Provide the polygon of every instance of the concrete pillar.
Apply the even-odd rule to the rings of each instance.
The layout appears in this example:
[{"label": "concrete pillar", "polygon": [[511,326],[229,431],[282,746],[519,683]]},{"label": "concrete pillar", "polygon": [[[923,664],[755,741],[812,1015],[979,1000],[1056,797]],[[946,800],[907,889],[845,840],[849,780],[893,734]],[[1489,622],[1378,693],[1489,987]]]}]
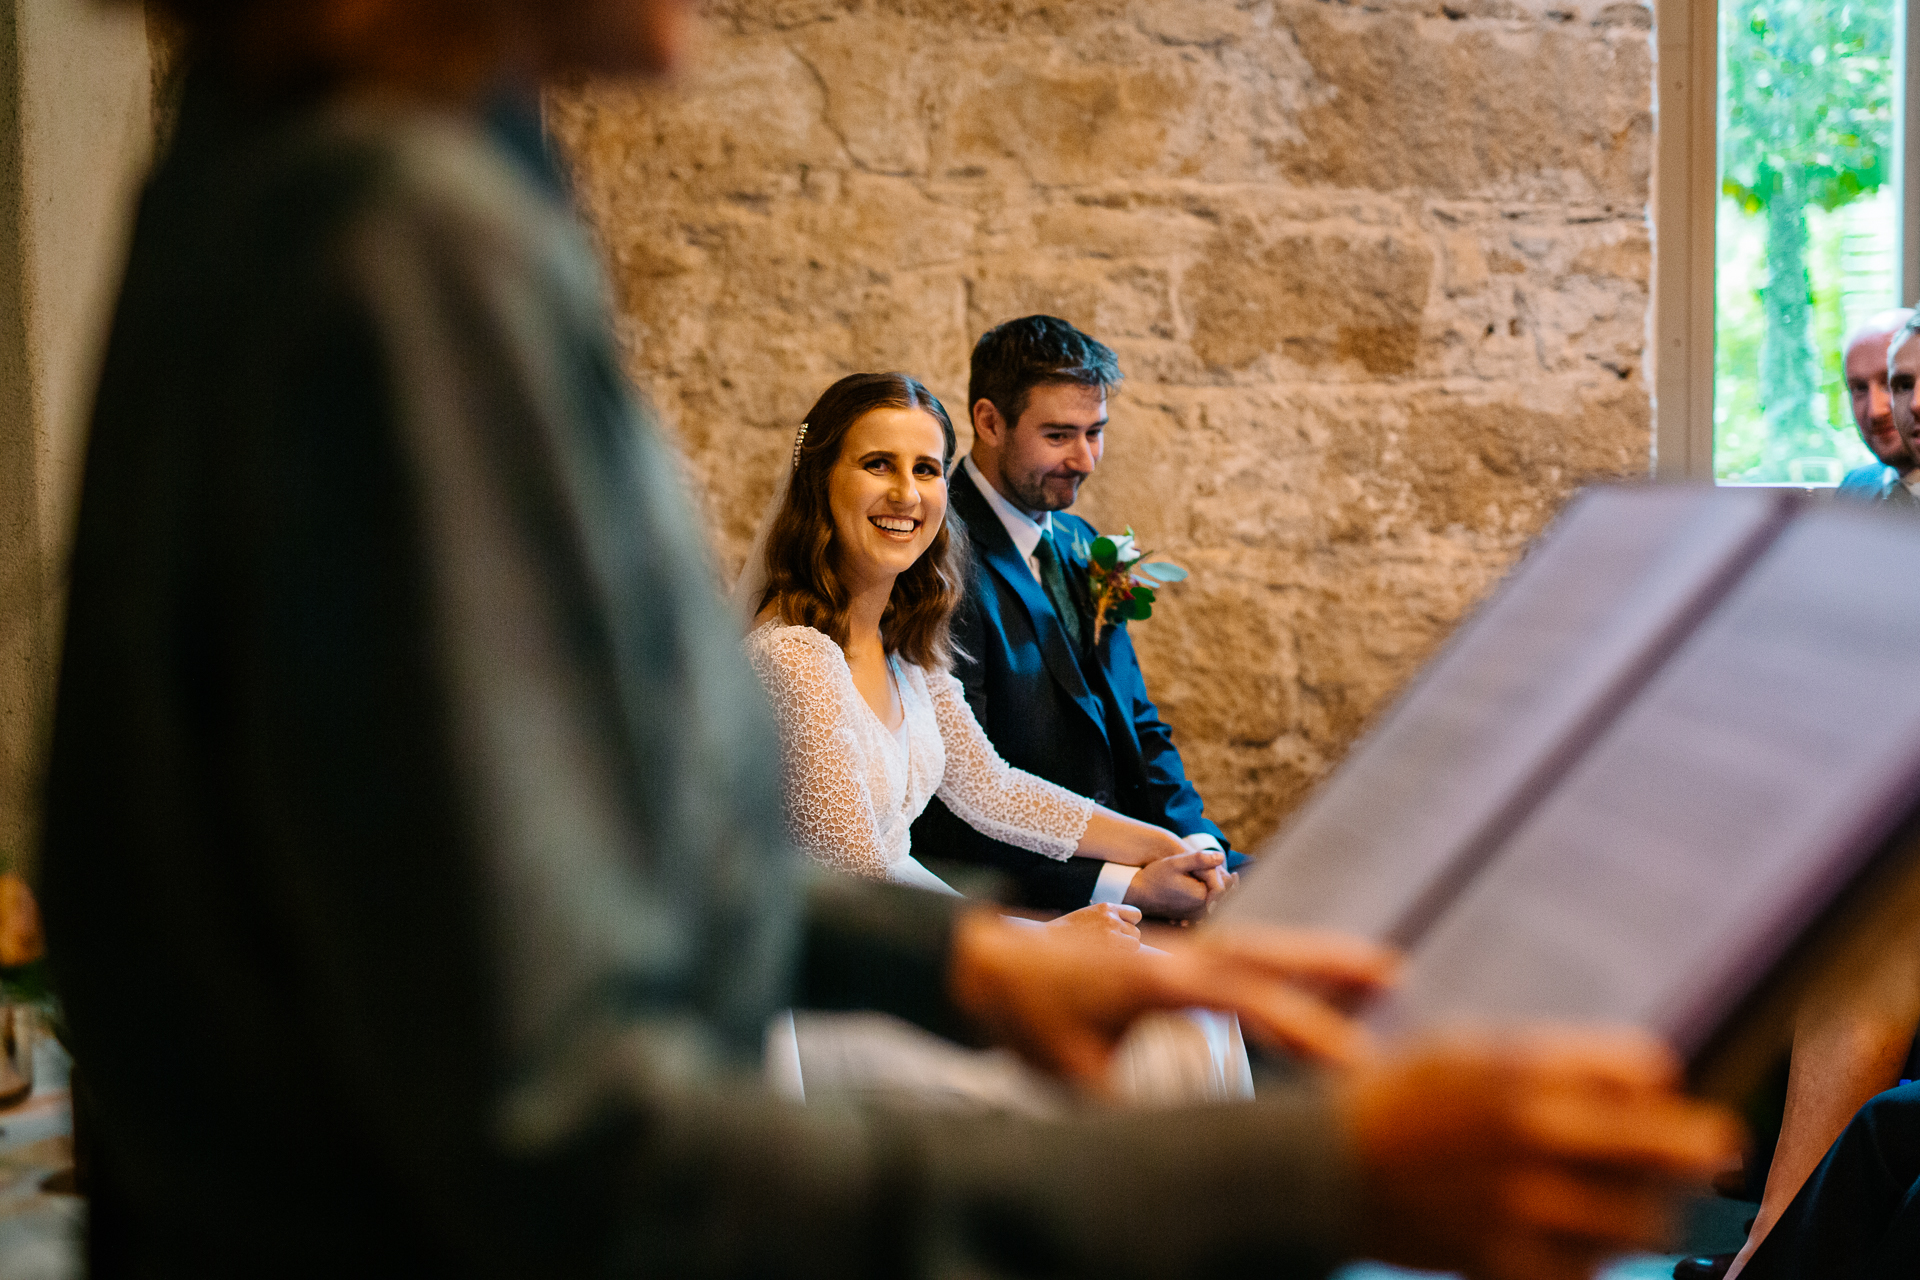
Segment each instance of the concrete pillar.
[{"label": "concrete pillar", "polygon": [[0,0],[0,868],[30,861],[37,826],[38,784],[58,654],[67,552],[93,378],[121,265],[134,193],[150,157],[153,133],[152,68],[143,9],[124,0]]}]

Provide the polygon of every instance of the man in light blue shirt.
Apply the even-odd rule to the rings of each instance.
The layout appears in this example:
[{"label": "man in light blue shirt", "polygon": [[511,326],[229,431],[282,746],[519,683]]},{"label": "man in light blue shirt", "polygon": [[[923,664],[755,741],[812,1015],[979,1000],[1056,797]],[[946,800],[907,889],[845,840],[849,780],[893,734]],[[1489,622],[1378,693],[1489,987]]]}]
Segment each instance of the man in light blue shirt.
[{"label": "man in light blue shirt", "polygon": [[1844,370],[1853,416],[1864,444],[1877,460],[1848,472],[1839,486],[1838,495],[1855,500],[1909,502],[1914,499],[1904,483],[1915,476],[1915,460],[1896,426],[1888,381],[1890,345],[1914,314],[1909,308],[1882,312],[1859,326],[1849,338],[1844,351]]}]

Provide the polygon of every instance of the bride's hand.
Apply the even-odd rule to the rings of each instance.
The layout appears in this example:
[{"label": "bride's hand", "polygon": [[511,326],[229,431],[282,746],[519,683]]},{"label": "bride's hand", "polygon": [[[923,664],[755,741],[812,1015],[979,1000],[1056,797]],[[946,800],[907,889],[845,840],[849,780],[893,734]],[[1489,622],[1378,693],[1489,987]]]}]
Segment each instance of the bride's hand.
[{"label": "bride's hand", "polygon": [[1108,903],[1088,906],[1063,915],[1048,923],[1046,927],[1062,934],[1130,951],[1137,950],[1141,942],[1139,926],[1143,914],[1137,907]]}]

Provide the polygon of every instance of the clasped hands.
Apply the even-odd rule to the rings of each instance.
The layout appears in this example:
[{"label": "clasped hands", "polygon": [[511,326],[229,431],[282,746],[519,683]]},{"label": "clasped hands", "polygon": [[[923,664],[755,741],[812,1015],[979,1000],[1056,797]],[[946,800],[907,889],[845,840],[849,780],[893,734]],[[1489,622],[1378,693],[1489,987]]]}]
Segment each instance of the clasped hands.
[{"label": "clasped hands", "polygon": [[1226,854],[1215,850],[1188,850],[1182,847],[1180,851],[1144,864],[1135,875],[1125,897],[1125,903],[1155,917],[1179,921],[1191,921],[1207,914],[1223,894],[1237,883],[1238,876],[1225,870]]},{"label": "clasped hands", "polygon": [[1076,853],[1139,869],[1125,896],[1125,903],[1155,917],[1184,921],[1201,917],[1237,880],[1237,876],[1225,870],[1225,855],[1217,850],[1190,849],[1181,837],[1167,830],[1096,806]]},{"label": "clasped hands", "polygon": [[1344,1010],[1356,998],[1392,982],[1396,957],[1360,939],[1324,932],[1240,928],[1156,938],[1156,948],[1119,945],[1096,929],[1020,929],[987,910],[964,916],[956,931],[949,984],[958,1005],[998,1042],[1097,1095],[1107,1091],[1109,1057],[1135,1017],[1153,1010],[1203,1006],[1236,1013],[1246,1034],[1332,1068],[1334,1103],[1361,1172],[1364,1255],[1407,1266],[1457,1270],[1488,1280],[1553,1280],[1588,1276],[1606,1257],[1668,1243],[1678,1196],[1728,1162],[1739,1149],[1739,1128],[1722,1109],[1684,1098],[1673,1054],[1641,1032],[1558,1029],[1451,1033],[1381,1054]]}]

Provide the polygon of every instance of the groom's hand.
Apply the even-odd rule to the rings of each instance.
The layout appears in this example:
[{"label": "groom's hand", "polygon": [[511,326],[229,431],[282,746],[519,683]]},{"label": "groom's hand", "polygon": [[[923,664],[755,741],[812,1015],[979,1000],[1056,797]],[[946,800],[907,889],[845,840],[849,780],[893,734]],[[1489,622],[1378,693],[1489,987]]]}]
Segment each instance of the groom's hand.
[{"label": "groom's hand", "polygon": [[1345,1066],[1364,1057],[1366,1036],[1331,1000],[1388,982],[1396,962],[1390,953],[1361,939],[1330,933],[1271,929],[1246,929],[1170,940],[1167,951],[1146,948],[1127,954],[1073,937],[1073,931],[1023,929],[986,910],[971,912],[956,925],[948,981],[955,1003],[994,1040],[1016,1050],[1040,1068],[1105,1093],[1111,1054],[1136,1017],[1155,1010],[1207,1007],[1238,1014],[1247,1033],[1319,1061]]},{"label": "groom's hand", "polygon": [[1201,850],[1167,857],[1147,864],[1137,872],[1123,899],[1124,904],[1140,908],[1145,915],[1172,920],[1193,920],[1205,915],[1213,903],[1238,878],[1224,870],[1225,854],[1212,850]]}]

